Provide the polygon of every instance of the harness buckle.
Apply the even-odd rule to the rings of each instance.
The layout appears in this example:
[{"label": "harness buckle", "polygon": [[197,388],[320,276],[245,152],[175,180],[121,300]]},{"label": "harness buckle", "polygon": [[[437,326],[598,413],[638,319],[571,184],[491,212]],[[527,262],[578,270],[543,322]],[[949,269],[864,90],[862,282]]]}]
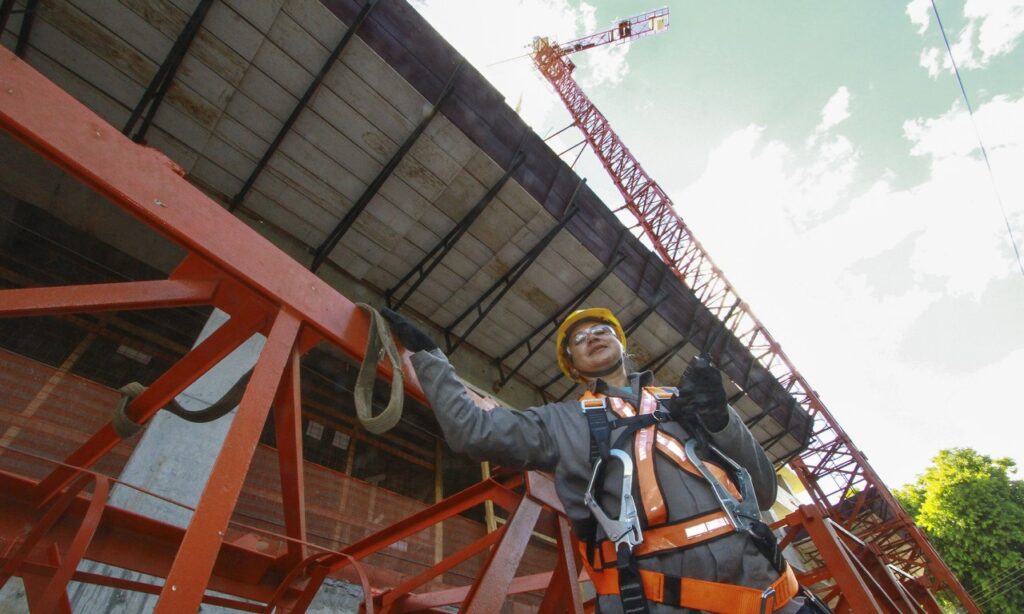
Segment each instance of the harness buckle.
[{"label": "harness buckle", "polygon": [[[770,586],[762,592],[760,602],[759,614],[769,614],[775,611],[776,593],[775,589]],[[771,609],[766,609],[769,599],[771,600]]]},{"label": "harness buckle", "polygon": [[643,541],[638,512],[631,493],[634,466],[632,460],[627,453],[619,449],[610,449],[608,458],[616,458],[623,466],[622,489],[620,499],[619,516],[616,520],[608,516],[595,498],[593,491],[597,477],[605,459],[597,459],[591,477],[584,495],[584,502],[615,547],[616,552],[620,552],[620,545],[625,545],[630,552]]}]

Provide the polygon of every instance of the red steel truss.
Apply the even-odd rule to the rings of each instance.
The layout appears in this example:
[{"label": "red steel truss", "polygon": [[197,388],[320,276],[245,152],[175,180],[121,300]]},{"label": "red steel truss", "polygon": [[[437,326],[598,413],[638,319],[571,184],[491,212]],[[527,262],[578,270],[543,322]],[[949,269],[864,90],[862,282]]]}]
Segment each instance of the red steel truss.
[{"label": "red steel truss", "polygon": [[[714,316],[723,321],[738,341],[769,371],[811,416],[814,422],[810,447],[790,463],[821,512],[838,525],[878,547],[884,560],[913,575],[923,574],[925,585],[936,590],[947,586],[971,613],[979,610],[931,546],[814,391],[718,267],[675,210],[672,201],[654,179],[649,176],[571,75],[576,65],[566,56],[576,51],[576,44],[560,45],[542,38],[534,40],[533,61],[541,73],[554,87],[578,127],[623,196],[625,208],[637,219],[637,226],[663,260]],[[598,44],[613,42],[603,37]]]}]

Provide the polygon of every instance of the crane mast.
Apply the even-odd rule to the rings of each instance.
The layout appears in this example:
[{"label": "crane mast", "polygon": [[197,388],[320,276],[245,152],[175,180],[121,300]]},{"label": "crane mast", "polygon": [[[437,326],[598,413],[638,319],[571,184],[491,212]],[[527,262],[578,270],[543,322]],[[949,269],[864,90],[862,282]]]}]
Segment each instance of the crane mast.
[{"label": "crane mast", "polygon": [[662,32],[669,26],[667,7],[620,21],[613,28],[562,44],[540,37],[534,39],[531,57],[538,70],[553,87],[625,201],[621,209],[628,210],[637,221],[633,227],[712,314],[721,320],[758,362],[773,375],[814,420],[810,447],[789,462],[819,510],[838,526],[880,546],[886,561],[910,573],[930,573],[929,583],[948,586],[971,612],[977,611],[969,596],[867,461],[779,345],[738,294],[676,211],[671,198],[645,170],[573,77],[575,66],[568,55],[603,45],[623,43]]}]

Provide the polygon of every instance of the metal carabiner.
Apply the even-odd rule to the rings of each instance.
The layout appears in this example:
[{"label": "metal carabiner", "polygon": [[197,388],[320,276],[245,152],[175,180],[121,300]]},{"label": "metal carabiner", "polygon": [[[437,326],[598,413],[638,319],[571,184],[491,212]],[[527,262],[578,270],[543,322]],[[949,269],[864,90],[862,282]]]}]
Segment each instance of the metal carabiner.
[{"label": "metal carabiner", "polygon": [[737,531],[747,531],[752,522],[760,520],[759,511],[753,484],[748,471],[712,445],[707,446],[734,472],[737,485],[742,496],[742,501],[736,499],[717,478],[707,468],[697,454],[697,440],[692,437],[685,442],[685,450],[688,457],[710,486],[720,506],[727,515]]},{"label": "metal carabiner", "polygon": [[584,495],[584,503],[588,507],[602,529],[618,551],[620,544],[626,544],[630,550],[642,543],[643,539],[637,509],[631,493],[634,466],[632,460],[626,452],[618,449],[610,449],[609,458],[614,457],[623,465],[622,489],[620,499],[619,515],[618,519],[612,519],[604,511],[595,498],[593,491],[597,477],[605,459],[598,459],[594,466],[591,477]]}]

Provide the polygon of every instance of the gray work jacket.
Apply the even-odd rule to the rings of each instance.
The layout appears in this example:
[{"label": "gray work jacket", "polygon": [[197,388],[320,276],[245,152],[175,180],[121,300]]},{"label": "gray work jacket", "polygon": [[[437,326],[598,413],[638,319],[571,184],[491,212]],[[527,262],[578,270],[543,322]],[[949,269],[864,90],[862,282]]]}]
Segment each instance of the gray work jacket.
[{"label": "gray work jacket", "polygon": [[[556,402],[520,411],[499,407],[484,411],[469,397],[446,357],[438,350],[416,352],[411,359],[421,386],[435,413],[446,440],[454,451],[464,453],[476,460],[487,460],[508,468],[549,472],[554,475],[556,490],[572,523],[579,528],[591,516],[582,499],[591,474],[589,427],[577,401]],[[638,566],[670,575],[737,584],[763,589],[779,576],[746,534],[736,533],[683,550],[640,559]],[[765,453],[733,409],[729,408],[730,420],[722,430],[711,434],[714,445],[750,472],[760,509],[768,509],[776,497],[775,472]],[[708,484],[657,454],[654,467],[666,503],[670,522],[717,510],[719,504]],[[608,515],[617,516],[621,482],[621,464],[611,462],[607,467],[602,504]],[[630,374],[632,393],[597,382],[598,392],[623,398],[637,407],[637,395],[642,387],[652,385],[652,375],[648,372]],[[610,614],[622,612],[617,596],[600,598],[599,611]],[[675,422],[663,423],[660,428],[684,441],[687,431]],[[691,611],[650,603],[652,614]],[[780,612],[796,612],[802,600],[798,598]],[[613,442],[621,430],[612,433]],[[633,446],[626,446],[631,456]]]}]

